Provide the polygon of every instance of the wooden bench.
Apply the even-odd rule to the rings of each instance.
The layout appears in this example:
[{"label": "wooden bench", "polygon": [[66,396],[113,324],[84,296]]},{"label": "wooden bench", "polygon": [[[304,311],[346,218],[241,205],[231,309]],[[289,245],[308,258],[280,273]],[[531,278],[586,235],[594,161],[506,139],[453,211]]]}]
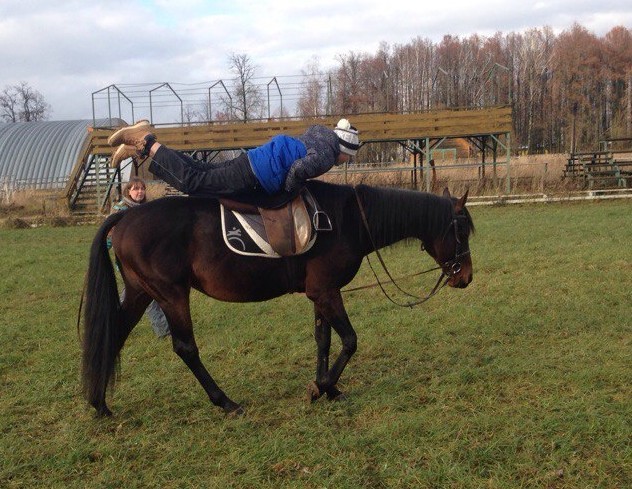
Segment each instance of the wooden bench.
[{"label": "wooden bench", "polygon": [[590,164],[594,165],[601,164],[607,164],[611,163],[612,157],[611,153],[607,151],[595,151],[593,152],[588,152],[572,153],[569,158],[566,166],[564,170],[564,176],[577,177],[584,177],[584,169],[585,165]]},{"label": "wooden bench", "polygon": [[616,151],[593,151],[591,152],[584,152],[574,153],[570,155],[563,173],[563,177],[567,177],[583,179],[586,185],[589,189],[593,189],[597,185],[604,187],[627,187],[627,178],[632,178],[632,160],[614,160],[615,153],[621,153]]},{"label": "wooden bench", "polygon": [[589,189],[593,189],[597,183],[603,186],[612,186],[615,184],[619,187],[627,188],[627,181],[621,174],[619,167],[613,163],[587,163],[583,164],[583,170]]},{"label": "wooden bench", "polygon": [[615,160],[615,164],[619,169],[622,176],[627,177],[632,177],[632,160]]}]

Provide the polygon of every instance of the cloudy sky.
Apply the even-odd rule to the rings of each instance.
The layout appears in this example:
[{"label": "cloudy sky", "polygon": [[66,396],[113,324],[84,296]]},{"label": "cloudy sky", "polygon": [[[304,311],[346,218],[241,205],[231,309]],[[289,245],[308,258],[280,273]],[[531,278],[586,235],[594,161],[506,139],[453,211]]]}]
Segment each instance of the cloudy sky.
[{"label": "cloudy sky", "polygon": [[180,87],[189,84],[211,84],[219,79],[230,80],[228,57],[232,53],[248,55],[261,77],[298,75],[316,58],[323,70],[336,65],[336,55],[355,53],[374,53],[382,41],[391,45],[407,43],[418,36],[438,42],[447,34],[465,37],[475,33],[485,37],[500,32],[504,34],[549,26],[557,33],[570,28],[575,21],[600,37],[619,24],[632,29],[632,2],[628,0],[549,0],[512,2],[507,0],[403,1],[366,0],[358,2],[339,0],[300,1],[294,0],[51,0],[0,0],[0,90],[24,80],[40,92],[52,107],[51,120],[92,119],[92,93],[110,85],[170,83]]}]

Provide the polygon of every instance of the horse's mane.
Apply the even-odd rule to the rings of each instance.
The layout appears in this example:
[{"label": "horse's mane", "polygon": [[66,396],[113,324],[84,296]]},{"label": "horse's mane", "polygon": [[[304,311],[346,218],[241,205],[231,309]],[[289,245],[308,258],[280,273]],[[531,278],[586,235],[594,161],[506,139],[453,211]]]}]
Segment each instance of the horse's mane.
[{"label": "horse's mane", "polygon": [[417,191],[359,185],[357,189],[367,213],[370,217],[371,232],[386,242],[392,242],[396,237],[404,235],[413,236],[419,233],[422,225],[424,234],[430,236],[437,235],[443,231],[452,212],[450,201],[432,194]]}]

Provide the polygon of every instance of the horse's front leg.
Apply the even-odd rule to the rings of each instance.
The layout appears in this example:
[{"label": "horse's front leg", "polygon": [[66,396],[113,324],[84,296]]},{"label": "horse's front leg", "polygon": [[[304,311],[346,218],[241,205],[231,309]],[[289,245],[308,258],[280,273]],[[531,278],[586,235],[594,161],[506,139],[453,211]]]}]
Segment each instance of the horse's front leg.
[{"label": "horse's front leg", "polygon": [[[318,399],[321,395],[326,393],[329,399],[341,399],[342,393],[337,389],[336,385],[346,365],[357,349],[357,336],[351,325],[345,310],[340,293],[338,290],[320,294],[313,299],[315,308],[315,338],[317,345],[317,357],[316,380],[308,385],[308,396],[311,401]],[[342,349],[333,366],[329,370],[329,357],[331,341],[331,327],[335,330],[342,340]]]},{"label": "horse's front leg", "polygon": [[322,395],[317,384],[322,384],[326,382],[326,377],[329,370],[329,358],[331,342],[331,326],[315,306],[315,317],[314,336],[317,346],[316,377],[316,381],[308,384],[308,397],[311,402],[317,399]]}]

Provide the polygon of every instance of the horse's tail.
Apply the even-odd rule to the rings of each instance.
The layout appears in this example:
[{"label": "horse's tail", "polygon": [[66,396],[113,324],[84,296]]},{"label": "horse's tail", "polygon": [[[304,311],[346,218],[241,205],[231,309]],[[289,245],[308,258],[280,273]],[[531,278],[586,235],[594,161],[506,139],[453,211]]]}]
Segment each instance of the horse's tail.
[{"label": "horse's tail", "polygon": [[114,376],[118,363],[120,347],[120,304],[114,269],[106,244],[107,235],[114,225],[121,220],[126,212],[121,212],[109,216],[99,229],[93,241],[90,252],[89,265],[86,279],[85,292],[84,332],[82,342],[83,349],[82,368],[82,384],[83,392],[90,404],[100,412],[107,409],[105,402],[105,396],[108,385],[114,382]]}]

